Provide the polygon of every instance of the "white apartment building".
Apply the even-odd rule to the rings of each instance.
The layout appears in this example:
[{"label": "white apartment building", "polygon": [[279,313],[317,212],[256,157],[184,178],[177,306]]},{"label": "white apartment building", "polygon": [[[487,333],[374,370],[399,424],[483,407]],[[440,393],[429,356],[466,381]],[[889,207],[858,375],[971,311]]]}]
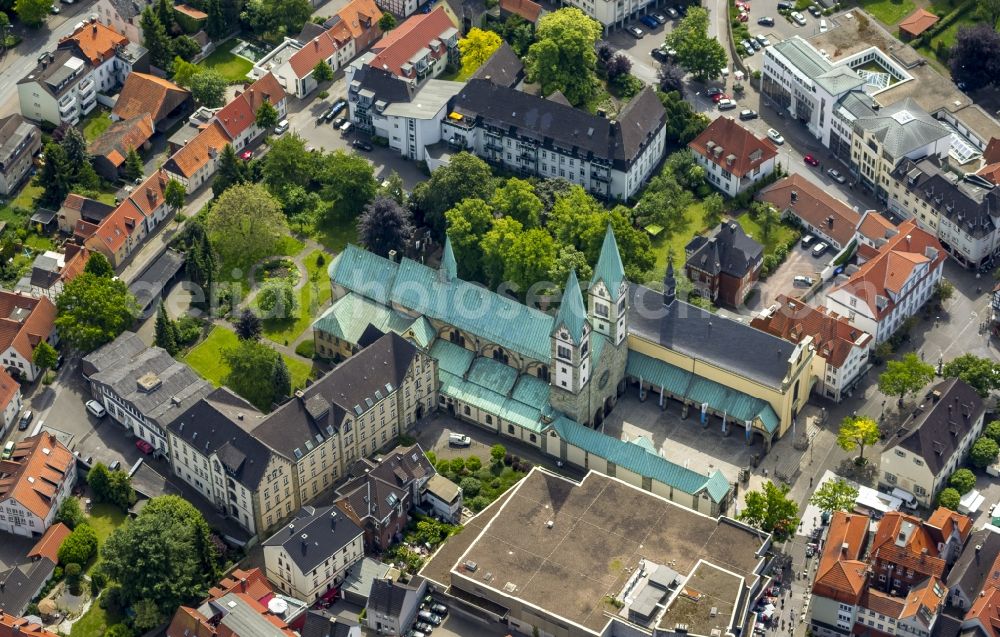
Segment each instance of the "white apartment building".
[{"label": "white apartment building", "polygon": [[778,153],[773,143],[767,138],[759,138],[731,118],[719,116],[697,137],[687,145],[692,150],[696,161],[705,171],[706,178],[711,184],[729,197],[735,197],[773,173]]},{"label": "white apartment building", "polygon": [[282,592],[311,604],[343,582],[348,569],[364,557],[363,530],[335,506],[317,508],[306,506],[287,524],[262,543],[266,572],[269,581],[278,587]]},{"label": "white apartment building", "polygon": [[11,458],[0,466],[0,531],[33,538],[41,537],[52,523],[62,503],[71,492],[76,480],[76,457],[52,433],[40,433],[16,444]]},{"label": "white apartment building", "polygon": [[37,126],[25,120],[21,115],[12,114],[0,120],[0,195],[8,196],[16,192],[17,187],[28,177],[33,167],[34,156],[41,150],[41,133]]}]

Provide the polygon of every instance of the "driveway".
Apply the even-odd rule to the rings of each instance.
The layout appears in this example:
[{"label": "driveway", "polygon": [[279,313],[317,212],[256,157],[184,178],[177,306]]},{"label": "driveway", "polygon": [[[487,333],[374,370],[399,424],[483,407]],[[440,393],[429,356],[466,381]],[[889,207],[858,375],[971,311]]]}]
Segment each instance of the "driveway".
[{"label": "driveway", "polygon": [[804,249],[798,242],[783,264],[766,280],[759,282],[756,287],[757,292],[748,306],[743,309],[744,313],[755,313],[771,305],[778,295],[798,296],[807,290],[806,287],[794,285],[795,276],[807,276],[819,281],[819,272],[830,257],[832,251],[828,250],[825,255],[826,259],[812,257],[809,247]]}]

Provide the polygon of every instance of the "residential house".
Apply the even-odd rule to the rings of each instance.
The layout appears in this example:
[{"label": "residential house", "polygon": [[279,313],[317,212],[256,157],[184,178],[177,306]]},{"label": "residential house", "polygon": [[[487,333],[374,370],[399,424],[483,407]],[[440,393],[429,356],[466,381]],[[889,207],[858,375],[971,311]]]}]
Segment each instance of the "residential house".
[{"label": "residential house", "polygon": [[61,522],[57,522],[49,527],[38,541],[27,554],[28,558],[34,560],[45,558],[54,564],[58,564],[58,552],[64,540],[71,534],[72,530],[65,524]]},{"label": "residential house", "polygon": [[256,62],[252,73],[254,77],[262,77],[268,72],[272,73],[287,93],[303,99],[316,88],[317,83],[311,75],[318,62],[325,62],[335,71],[339,70],[360,53],[368,49],[382,34],[378,23],[382,14],[374,0],[352,0],[325,23],[323,30],[307,39],[296,39],[288,38],[265,57]]},{"label": "residential house", "polygon": [[312,502],[344,476],[355,461],[391,445],[420,418],[434,409],[437,402],[437,382],[436,363],[429,355],[395,333],[382,336],[273,411],[253,431],[254,436],[294,464],[294,489],[301,504]]},{"label": "residential house", "polygon": [[500,0],[499,6],[501,18],[505,19],[511,15],[515,15],[534,25],[543,13],[543,9],[541,5],[531,0]]},{"label": "residential house", "polygon": [[126,330],[113,341],[114,347],[108,346],[101,347],[82,358],[79,366],[82,377],[89,382],[90,376],[100,372],[109,370],[124,364],[148,348],[146,344],[139,335],[131,331]]},{"label": "residential house", "polygon": [[922,505],[929,506],[935,499],[939,490],[947,486],[948,477],[959,468],[972,445],[982,432],[985,409],[983,400],[973,388],[960,379],[948,379],[934,386],[888,441],[881,457],[879,483],[890,488],[900,488],[913,494]]},{"label": "residential house", "polygon": [[796,173],[785,177],[767,186],[757,193],[755,199],[773,205],[782,215],[796,219],[805,232],[813,235],[833,248],[838,253],[848,247],[855,238],[856,230],[861,220],[861,215],[847,204],[800,174]]},{"label": "residential house", "polygon": [[271,585],[258,567],[248,571],[237,569],[210,590],[207,598],[197,607],[182,606],[178,608],[166,631],[166,637],[296,637],[297,633],[288,626],[305,611],[299,604],[292,605],[295,601],[276,597]]},{"label": "residential house", "polygon": [[4,436],[17,418],[22,407],[22,395],[20,389],[20,385],[4,370],[0,367],[0,437]]},{"label": "residential house", "polygon": [[[666,113],[654,92],[647,88],[634,97],[613,121],[557,102],[500,85],[485,79],[471,79],[450,102],[447,115],[442,122],[440,139],[452,150],[466,150],[503,169],[544,178],[564,178],[597,196],[612,200],[625,200],[636,194],[659,163],[665,151]],[[442,148],[426,159],[432,169],[443,163]],[[524,113],[534,113],[533,117],[525,117]]]},{"label": "residential house", "polygon": [[685,246],[685,273],[698,293],[708,300],[734,307],[740,306],[758,279],[763,259],[763,246],[745,233],[741,225],[735,221],[722,222],[712,237],[696,236]]},{"label": "residential house", "polygon": [[975,174],[987,180],[994,185],[1000,185],[1000,162],[987,164],[980,169]]},{"label": "residential house", "polygon": [[[374,55],[367,64],[387,70],[400,78],[413,80],[419,83],[429,78],[437,77],[450,65],[461,63],[457,45],[459,32],[442,6],[438,6],[429,13],[409,17],[371,46],[371,51]],[[352,79],[348,73],[347,82],[349,86]]]},{"label": "residential house", "polygon": [[48,559],[43,558],[35,560],[21,561],[0,571],[0,612],[9,615],[24,615],[33,599],[37,597],[43,588],[53,575],[56,564]]},{"label": "residential house", "polygon": [[414,622],[427,586],[427,581],[423,579],[411,586],[398,583],[388,579],[373,581],[364,620],[367,627],[379,634],[394,635],[404,635]]},{"label": "residential house", "polygon": [[61,504],[70,494],[76,480],[76,458],[53,434],[44,432],[24,439],[15,445],[12,458],[0,462],[0,530],[17,535],[40,538],[52,524]]},{"label": "residential house", "polygon": [[168,80],[146,73],[134,72],[128,75],[120,92],[111,113],[111,117],[113,121],[131,120],[142,115],[149,115],[156,131],[161,132],[169,128],[190,109],[192,102],[191,92]]},{"label": "residential house", "polygon": [[195,403],[182,414],[167,424],[170,462],[173,473],[193,487],[219,511],[253,534],[261,536],[272,531],[298,507],[297,493],[293,489],[293,465],[249,432],[264,417],[253,406],[226,388],[219,388]]},{"label": "residential house", "polygon": [[813,391],[827,398],[840,402],[861,379],[863,373],[867,368],[873,340],[871,335],[851,325],[847,318],[830,311],[825,307],[813,307],[799,300],[780,294],[772,306],[764,310],[750,322],[751,326],[797,344],[805,336],[811,336],[817,354],[814,358],[814,372],[819,381],[813,387]]},{"label": "residential house", "polygon": [[870,210],[865,212],[859,225],[856,237],[858,241],[857,260],[859,265],[877,256],[881,247],[887,243],[891,238],[899,233],[899,228],[885,217],[876,211]]},{"label": "residential house", "polygon": [[442,475],[435,473],[425,483],[422,494],[422,507],[432,515],[454,524],[460,524],[463,506],[463,494],[461,488],[452,481]]},{"label": "residential house", "polygon": [[[930,578],[943,578],[948,568],[957,558],[971,531],[971,521],[965,516],[949,511],[942,512],[938,511],[933,512],[930,521],[925,521],[913,515],[897,511],[890,511],[880,520],[869,550],[869,564],[874,578],[871,584],[888,594],[904,596]],[[952,518],[949,524],[941,524],[940,519]],[[939,518],[937,527],[932,523],[935,517]]]},{"label": "residential house", "polygon": [[0,637],[56,637],[54,633],[44,629],[44,627],[34,621],[0,610]]},{"label": "residential house", "polygon": [[172,155],[163,166],[170,177],[182,183],[188,191],[192,192],[204,184],[216,171],[219,155],[226,145],[232,142],[224,127],[217,120],[212,120],[206,127],[202,129],[181,148]]},{"label": "residential house", "polygon": [[82,272],[90,255],[90,251],[85,247],[72,243],[66,243],[63,247],[64,252],[46,251],[34,258],[30,273],[21,279],[15,287],[15,292],[26,294],[37,297],[45,297],[54,303],[66,284]]},{"label": "residential house", "polygon": [[140,23],[141,13],[144,8],[153,4],[152,0],[98,0],[93,8],[93,12],[98,16],[98,20],[103,24],[122,34],[132,42],[143,42],[143,36]]},{"label": "residential house", "polygon": [[483,79],[488,80],[498,85],[509,88],[517,88],[525,78],[526,73],[522,61],[507,42],[503,42],[500,46],[472,75],[472,79]]},{"label": "residential house", "polygon": [[13,194],[32,170],[34,156],[41,150],[41,133],[39,128],[18,114],[12,114],[0,120],[0,195],[9,196]]},{"label": "residential house", "polygon": [[37,66],[17,83],[21,114],[34,121],[46,121],[56,125],[65,122],[75,126],[83,116],[91,112],[97,105],[96,97],[98,92],[104,93],[121,84],[133,68],[142,70],[148,56],[144,48],[129,42],[128,38],[95,20],[80,25],[71,35],[60,40],[56,50],[39,55]]},{"label": "residential house", "polygon": [[147,236],[156,230],[172,210],[166,205],[165,190],[171,175],[165,170],[161,169],[150,175],[98,225],[94,233],[86,239],[85,246],[93,252],[100,252],[105,255],[114,268],[122,267],[142,244]]},{"label": "residential house", "polygon": [[930,12],[923,8],[919,8],[900,22],[898,26],[901,39],[910,40],[920,36],[940,20],[939,16]]},{"label": "residential house", "polygon": [[84,222],[95,229],[104,219],[114,211],[115,207],[96,200],[73,193],[69,193],[57,212],[58,226],[60,231],[67,234],[73,234],[79,222]]},{"label": "residential house", "polygon": [[56,312],[55,305],[46,298],[36,298],[0,289],[0,360],[7,372],[16,378],[34,382],[42,371],[33,362],[34,348],[43,340],[54,346],[59,339],[54,327]]},{"label": "residential house", "polygon": [[124,170],[128,154],[133,150],[138,153],[149,148],[149,143],[154,131],[152,118],[147,114],[141,114],[129,119],[116,121],[103,133],[88,146],[88,151],[92,157],[92,162],[97,173],[106,179],[115,182],[124,178]]},{"label": "residential house", "polygon": [[390,547],[396,536],[404,531],[408,523],[411,509],[421,501],[426,483],[437,473],[418,444],[405,448],[398,448],[376,461],[363,458],[352,467],[347,483],[338,489],[334,504],[364,530],[366,550],[384,551]]},{"label": "residential house", "polygon": [[281,591],[312,604],[341,584],[347,569],[364,557],[363,530],[340,510],[333,506],[317,508],[306,506],[288,524],[262,543],[267,576]]},{"label": "residential house", "polygon": [[1000,224],[993,216],[1000,207],[1000,191],[993,182],[979,175],[967,174],[961,177],[945,169],[939,161],[932,156],[917,160],[905,159],[892,171],[886,189],[888,193],[890,210],[915,221],[923,228],[937,237],[945,251],[963,266],[977,270],[1000,249]]},{"label": "residential house", "polygon": [[972,533],[965,548],[952,567],[947,579],[950,588],[949,592],[948,605],[960,618],[970,609],[987,583],[991,575],[1000,571],[1000,533],[993,529],[983,528]]},{"label": "residential house", "polygon": [[301,637],[362,637],[360,623],[347,617],[336,617],[324,610],[310,610],[300,631]]},{"label": "residential house", "polygon": [[592,2],[587,0],[572,0],[566,4],[578,8],[590,17],[598,21],[604,28],[604,32],[608,33],[612,28],[624,28],[629,21],[650,11],[651,5],[643,0],[623,0],[619,2],[614,2],[610,0],[596,0]]},{"label": "residential house", "polygon": [[237,94],[234,99],[216,113],[215,119],[222,127],[237,152],[241,151],[246,145],[264,132],[256,123],[256,115],[261,105],[266,101],[275,107],[280,121],[286,114],[286,93],[272,73],[268,73]]},{"label": "residential house", "polygon": [[918,227],[912,219],[898,226],[898,233],[887,240],[878,248],[878,252],[856,270],[850,269],[834,280],[834,285],[825,298],[825,307],[847,317],[851,324],[873,335],[876,344],[887,340],[905,320],[917,313],[932,295],[936,283],[940,280],[946,254],[934,236]]},{"label": "residential house", "polygon": [[687,145],[695,154],[696,163],[704,169],[708,181],[727,196],[734,197],[773,173],[778,152],[771,139],[758,137],[731,118],[719,116],[699,135]]},{"label": "residential house", "polygon": [[115,360],[115,366],[102,368],[89,375],[91,394],[107,411],[112,418],[137,438],[149,443],[157,455],[165,457],[169,456],[167,441],[168,424],[183,414],[195,403],[212,392],[212,385],[203,379],[185,363],[176,360],[165,350],[159,347],[150,347],[127,358],[108,351],[123,348],[131,351],[132,332],[125,332],[113,341],[103,346],[87,357],[95,367],[101,360]]}]

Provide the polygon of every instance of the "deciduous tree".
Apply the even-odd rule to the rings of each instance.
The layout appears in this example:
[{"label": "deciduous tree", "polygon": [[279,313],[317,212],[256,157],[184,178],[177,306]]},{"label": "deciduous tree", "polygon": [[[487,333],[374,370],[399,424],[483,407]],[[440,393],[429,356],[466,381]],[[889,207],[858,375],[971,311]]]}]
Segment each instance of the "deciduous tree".
[{"label": "deciduous tree", "polygon": [[406,253],[414,234],[414,228],[411,211],[394,200],[383,196],[377,196],[367,204],[358,219],[357,227],[359,240],[364,247],[377,254],[387,256],[393,250],[402,255]]},{"label": "deciduous tree", "polygon": [[[555,242],[549,233],[539,227],[518,233],[504,256],[505,278],[514,288],[523,299],[531,287],[537,283],[545,281],[548,274],[555,264],[556,250]],[[554,282],[558,287],[564,282]]]},{"label": "deciduous tree", "polygon": [[79,500],[75,497],[67,497],[60,506],[55,521],[63,523],[71,529],[74,529],[85,521],[85,516],[80,505]]},{"label": "deciduous tree", "polygon": [[501,216],[508,216],[520,222],[525,229],[537,228],[540,224],[543,205],[530,182],[513,176],[495,190],[491,203],[494,211]]},{"label": "deciduous tree", "polygon": [[572,245],[560,246],[553,265],[548,274],[549,280],[562,286],[569,276],[570,271],[575,271],[581,281],[589,281],[592,276],[592,269],[587,261],[587,256]]},{"label": "deciduous tree", "polygon": [[396,20],[392,13],[387,11],[381,17],[378,22],[379,27],[383,33],[387,33],[396,27]]},{"label": "deciduous tree", "polygon": [[966,353],[948,362],[942,369],[942,375],[946,378],[958,378],[971,386],[983,397],[988,396],[990,392],[1000,388],[1000,365],[990,359],[978,357],[972,354]]},{"label": "deciduous tree", "polygon": [[787,484],[776,485],[768,480],[761,491],[752,490],[745,493],[745,503],[742,510],[738,513],[737,518],[765,532],[772,533],[776,541],[782,541],[792,536],[798,524],[798,505],[788,495],[790,488]]},{"label": "deciduous tree", "polygon": [[430,179],[421,182],[413,189],[411,201],[414,206],[423,216],[423,222],[432,228],[437,239],[443,241],[446,227],[445,212],[466,199],[475,197],[490,202],[495,186],[491,169],[483,160],[467,152],[461,152],[452,157],[448,165],[440,167],[432,173]]},{"label": "deciduous tree", "polygon": [[221,74],[213,69],[205,69],[190,78],[190,88],[192,96],[198,104],[210,108],[221,107],[225,101],[225,93],[228,82]]},{"label": "deciduous tree", "polygon": [[207,228],[214,248],[223,259],[232,262],[252,262],[259,258],[274,255],[280,239],[288,234],[288,226],[279,203],[261,184],[237,184],[224,192],[217,200],[209,214]]},{"label": "deciduous tree", "polygon": [[949,486],[955,489],[962,495],[974,489],[976,485],[976,478],[974,473],[970,470],[966,468],[960,468],[951,475],[948,482]]},{"label": "deciduous tree", "polygon": [[[312,71],[312,78],[318,83],[328,82],[333,79],[334,75],[332,67],[324,60],[320,60],[314,67]],[[387,13],[383,15],[392,15]]]},{"label": "deciduous tree", "polygon": [[263,342],[252,340],[242,340],[238,345],[223,352],[223,359],[230,369],[224,381],[232,390],[249,401],[262,411],[269,411],[274,403],[281,399],[273,383],[274,369],[280,354]]},{"label": "deciduous tree", "polygon": [[481,281],[483,277],[483,259],[480,245],[487,232],[493,228],[494,215],[491,206],[481,199],[475,197],[464,200],[444,213],[448,226],[448,233],[458,268],[459,276],[466,280]]},{"label": "deciduous tree", "polygon": [[135,297],[130,293],[124,281],[96,276],[85,271],[67,283],[57,299],[58,314],[55,323],[61,337],[68,345],[80,352],[87,353],[112,340],[131,325],[138,313]]},{"label": "deciduous tree", "polygon": [[91,164],[92,158],[88,150],[88,143],[80,130],[75,127],[68,127],[65,132],[60,144],[64,148],[72,180],[75,187],[79,189],[95,189],[99,184],[99,179]]},{"label": "deciduous tree", "polygon": [[256,298],[256,304],[264,314],[264,318],[282,320],[294,316],[296,308],[296,297],[291,283],[284,279],[270,279],[263,284]]},{"label": "deciduous tree", "polygon": [[937,502],[939,506],[950,509],[954,511],[957,510],[960,504],[961,494],[954,488],[949,487],[944,489],[939,493]]},{"label": "deciduous tree", "polygon": [[849,511],[853,510],[858,496],[859,490],[843,479],[838,478],[825,481],[808,500],[822,511],[829,513],[835,511]]},{"label": "deciduous tree", "polygon": [[41,369],[41,374],[44,378],[48,370],[52,369],[56,365],[58,358],[58,353],[46,340],[40,340],[34,349],[32,363]]},{"label": "deciduous tree", "polygon": [[20,20],[26,25],[33,28],[41,25],[47,17],[52,6],[51,0],[15,0],[13,7],[15,12]]},{"label": "deciduous tree", "polygon": [[707,226],[712,227],[718,226],[722,219],[722,215],[725,209],[725,203],[723,197],[718,193],[713,193],[704,199],[702,203],[704,211],[704,221]]},{"label": "deciduous tree", "polygon": [[967,90],[974,91],[994,83],[1000,72],[1000,37],[993,25],[979,24],[972,26],[963,26],[958,28],[955,43],[949,51],[948,60],[953,80],[963,84]]},{"label": "deciduous tree", "polygon": [[88,273],[100,278],[112,278],[114,275],[114,270],[110,262],[103,253],[94,251],[90,254],[84,268],[84,272]]},{"label": "deciduous tree", "polygon": [[892,396],[898,396],[898,405],[902,405],[906,395],[920,389],[934,377],[935,373],[934,367],[921,361],[913,352],[907,354],[900,360],[888,361],[884,372],[879,376],[878,383],[879,390],[884,394]]},{"label": "deciduous tree", "polygon": [[187,192],[185,186],[181,182],[174,179],[170,179],[164,189],[164,199],[166,204],[176,213],[184,206]]},{"label": "deciduous tree", "polygon": [[277,126],[279,115],[277,108],[268,101],[263,101],[258,108],[255,114],[255,124],[267,134]]},{"label": "deciduous tree", "polygon": [[657,70],[658,85],[661,91],[666,92],[676,92],[683,98],[684,88],[683,80],[686,72],[674,62],[662,62]]},{"label": "deciduous tree", "polygon": [[860,452],[855,462],[859,464],[865,463],[864,454],[865,447],[875,444],[879,440],[880,434],[878,423],[870,418],[855,416],[849,416],[844,418],[838,431],[837,444],[846,451],[850,452],[856,449]]},{"label": "deciduous tree", "polygon": [[318,180],[322,185],[322,199],[330,205],[324,209],[324,221],[354,219],[374,197],[378,187],[371,164],[362,157],[338,150],[323,156],[319,166]]},{"label": "deciduous tree", "polygon": [[708,35],[709,16],[707,9],[699,6],[690,8],[686,15],[665,39],[666,44],[677,51],[677,60],[681,67],[692,74],[699,82],[718,78],[728,62],[725,49],[718,39],[712,38]]},{"label": "deciduous tree", "polygon": [[484,236],[480,244],[483,273],[486,279],[486,284],[495,290],[505,279],[507,256],[523,230],[520,223],[508,217],[493,220],[492,228]]},{"label": "deciduous tree", "polygon": [[605,64],[605,71],[609,81],[614,81],[622,76],[627,75],[631,72],[632,64],[631,59],[627,57],[624,53],[618,52],[609,59]]},{"label": "deciduous tree", "polygon": [[560,9],[539,18],[536,30],[536,41],[528,49],[525,64],[526,71],[531,81],[540,83],[543,95],[548,95],[558,90],[575,106],[579,106],[592,97],[596,89],[595,68],[597,58],[595,46],[602,33],[602,26],[575,7]]},{"label": "deciduous tree", "polygon": [[58,550],[59,563],[65,565],[70,563],[87,564],[97,551],[98,541],[97,535],[91,526],[85,523],[81,523],[64,539]]},{"label": "deciduous tree", "polygon": [[977,13],[981,20],[991,27],[995,29],[1000,18],[1000,0],[977,0],[976,5]]},{"label": "deciduous tree", "polygon": [[982,469],[994,463],[1000,451],[1000,446],[992,439],[984,436],[977,439],[971,448],[969,458],[971,463],[975,466]]},{"label": "deciduous tree", "polygon": [[461,55],[462,73],[467,77],[471,76],[480,66],[485,63],[502,44],[502,39],[497,33],[473,27],[464,38],[459,39],[458,46]]}]

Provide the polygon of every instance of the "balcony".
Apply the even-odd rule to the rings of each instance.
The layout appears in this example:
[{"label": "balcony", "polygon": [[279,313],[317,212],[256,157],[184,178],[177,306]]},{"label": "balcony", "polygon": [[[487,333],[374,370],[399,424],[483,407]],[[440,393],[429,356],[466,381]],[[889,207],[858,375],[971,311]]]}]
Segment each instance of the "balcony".
[{"label": "balcony", "polygon": [[70,94],[59,101],[59,113],[64,116],[76,109],[78,102],[74,95]]},{"label": "balcony", "polygon": [[87,92],[95,88],[95,84],[92,78],[89,77],[82,80],[78,85],[78,91],[82,94]]},{"label": "balcony", "polygon": [[503,147],[501,143],[497,141],[490,140],[485,143],[485,148],[488,150],[503,153]]},{"label": "balcony", "polygon": [[611,180],[608,174],[603,172],[595,172],[591,174],[591,180],[607,183]]}]

